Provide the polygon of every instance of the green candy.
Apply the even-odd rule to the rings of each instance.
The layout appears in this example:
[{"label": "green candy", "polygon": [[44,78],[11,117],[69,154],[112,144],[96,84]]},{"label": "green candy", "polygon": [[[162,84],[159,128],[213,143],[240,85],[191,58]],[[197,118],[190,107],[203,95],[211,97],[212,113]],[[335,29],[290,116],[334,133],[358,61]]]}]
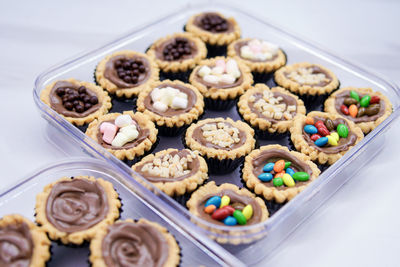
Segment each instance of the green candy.
[{"label": "green candy", "polygon": [[273,184],[275,187],[279,187],[283,185],[283,179],[281,177],[277,177],[273,179]]},{"label": "green candy", "polygon": [[293,174],[292,178],[297,181],[308,181],[310,176],[309,175],[307,172],[297,172]]},{"label": "green candy", "polygon": [[350,97],[358,101],[359,103],[360,99],[359,96],[357,92],[352,90],[351,92],[350,90]]},{"label": "green candy", "polygon": [[291,162],[290,161],[286,161],[285,164],[284,170],[285,169],[286,169],[291,166]]},{"label": "green candy", "polygon": [[371,96],[367,95],[365,95],[360,101],[360,106],[363,107],[368,107],[371,99]]},{"label": "green candy", "polygon": [[339,124],[337,127],[337,133],[338,133],[340,137],[345,138],[348,136],[349,131],[346,125],[342,124]]},{"label": "green candy", "polygon": [[243,213],[239,210],[235,210],[233,213],[233,217],[237,220],[238,224],[243,225],[244,225],[248,222],[247,221]]}]

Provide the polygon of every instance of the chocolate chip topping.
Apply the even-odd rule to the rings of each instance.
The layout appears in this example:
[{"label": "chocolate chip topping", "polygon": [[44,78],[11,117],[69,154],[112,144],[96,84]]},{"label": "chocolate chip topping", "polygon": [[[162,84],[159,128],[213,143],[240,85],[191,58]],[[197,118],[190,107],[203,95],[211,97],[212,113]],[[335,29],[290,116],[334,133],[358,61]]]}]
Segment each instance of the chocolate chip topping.
[{"label": "chocolate chip topping", "polygon": [[[356,104],[359,109],[360,105],[357,100],[353,99],[355,103],[345,103],[350,97],[350,90],[346,90],[341,93],[336,95],[335,100],[335,107],[337,111],[339,114],[347,119],[351,120],[356,123],[368,122],[377,120],[380,117],[385,113],[385,103],[386,102],[381,99],[379,103],[379,109],[378,113],[374,115],[370,116],[366,114],[362,116],[354,118],[352,116],[343,114],[341,111],[341,105],[345,104],[347,107],[347,104]],[[360,97],[360,99],[367,94],[362,94],[358,93]]]},{"label": "chocolate chip topping", "polygon": [[216,13],[204,13],[199,20],[197,26],[198,26],[204,30],[207,31],[214,33],[218,33],[227,32],[229,29],[229,23],[227,20]]},{"label": "chocolate chip topping", "polygon": [[[318,150],[327,154],[335,154],[349,149],[349,147],[354,145],[357,139],[357,135],[351,131],[350,127],[344,119],[338,118],[340,119],[332,120],[334,127],[335,130],[339,124],[343,124],[347,126],[349,130],[348,136],[345,138],[340,138],[337,146],[334,146],[320,147],[314,144],[314,143],[313,139],[312,141],[310,135],[305,132],[304,129],[305,123],[303,126],[303,137],[308,144]],[[313,117],[314,121],[316,122],[320,120],[324,122],[326,121],[326,119],[322,117]]]},{"label": "chocolate chip topping", "polygon": [[[253,173],[257,178],[260,174],[264,173],[263,168],[266,164],[271,162],[275,163],[277,161],[282,159],[286,161],[290,161],[291,163],[290,167],[293,171],[298,172],[307,172],[311,178],[312,170],[310,166],[290,153],[286,151],[278,149],[270,149],[262,151],[254,158],[252,162],[253,168]],[[288,188],[284,186],[278,187],[274,186],[271,179],[271,182],[263,182],[264,186],[273,187],[279,190],[285,190]],[[296,181],[296,186],[301,186],[309,183],[308,181],[304,182]],[[270,172],[274,175],[274,171]]]},{"label": "chocolate chip topping", "polygon": [[85,117],[99,109],[101,105],[95,92],[92,91],[84,86],[76,85],[67,81],[57,81],[49,93],[51,107],[60,114],[68,117],[79,118]]},{"label": "chocolate chip topping", "polygon": [[236,54],[237,55],[241,58],[245,60],[251,61],[254,62],[264,62],[273,61],[280,55],[278,54],[274,55],[272,58],[265,60],[253,59],[245,58],[241,57],[241,53],[240,51],[242,47],[248,45],[249,41],[240,41],[235,43],[234,47]]},{"label": "chocolate chip topping", "polygon": [[[252,197],[238,194],[237,192],[230,190],[222,190],[219,192],[212,192],[197,203],[197,210],[201,218],[214,224],[221,225],[226,225],[222,221],[214,220],[210,214],[205,213],[204,208],[206,203],[208,199],[214,196],[219,196],[221,197],[225,195],[229,196],[230,200],[230,205],[236,209],[242,209],[246,206],[250,204],[253,209],[253,214],[251,218],[247,221],[246,226],[254,224],[261,222],[262,216],[262,211],[260,206],[256,200]],[[240,227],[240,225],[236,225],[235,227]]]},{"label": "chocolate chip topping", "polygon": [[109,209],[107,195],[102,186],[96,181],[92,181],[85,179],[71,179],[73,180],[59,182],[54,185],[48,197],[46,205],[46,215],[47,219],[54,227],[63,232],[72,233],[88,229],[105,219]]},{"label": "chocolate chip topping", "polygon": [[102,242],[102,255],[107,267],[145,266],[152,267],[160,267],[165,265],[169,255],[169,249],[167,241],[162,234],[154,227],[148,224],[135,223],[129,222],[123,222],[121,223],[117,223],[108,227],[108,232]]},{"label": "chocolate chip topping", "polygon": [[28,225],[24,222],[17,224],[11,224],[0,228],[0,266],[9,267],[26,267],[30,266],[32,256],[34,247],[31,234]]},{"label": "chocolate chip topping", "polygon": [[168,61],[179,61],[194,57],[197,52],[196,46],[194,42],[184,37],[177,37],[166,41],[156,48],[156,54],[157,58]]},{"label": "chocolate chip topping", "polygon": [[150,66],[148,61],[146,58],[139,56],[130,56],[120,55],[112,58],[106,63],[106,67],[104,73],[105,78],[109,80],[120,88],[128,88],[135,87],[142,84],[147,81],[150,75]]}]

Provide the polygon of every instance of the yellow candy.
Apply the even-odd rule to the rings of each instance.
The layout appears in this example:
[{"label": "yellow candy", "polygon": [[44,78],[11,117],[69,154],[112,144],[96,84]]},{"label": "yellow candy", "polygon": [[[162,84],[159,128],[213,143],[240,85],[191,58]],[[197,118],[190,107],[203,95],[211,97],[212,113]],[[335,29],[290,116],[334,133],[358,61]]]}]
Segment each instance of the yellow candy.
[{"label": "yellow candy", "polygon": [[291,187],[295,186],[295,182],[292,177],[288,174],[284,174],[282,178],[284,183],[287,187]]},{"label": "yellow candy", "polygon": [[230,201],[230,197],[226,195],[224,195],[221,199],[220,209],[221,208],[225,206],[229,205]]},{"label": "yellow candy", "polygon": [[338,144],[336,139],[334,139],[336,138],[330,135],[329,135],[325,137],[329,138],[328,139],[328,143],[332,146],[337,146]]},{"label": "yellow candy", "polygon": [[339,136],[337,132],[333,132],[329,135],[331,136],[337,141],[339,141]]},{"label": "yellow candy", "polygon": [[252,217],[253,213],[253,209],[251,205],[250,204],[246,206],[242,211],[242,212],[245,217],[247,221],[248,220]]}]

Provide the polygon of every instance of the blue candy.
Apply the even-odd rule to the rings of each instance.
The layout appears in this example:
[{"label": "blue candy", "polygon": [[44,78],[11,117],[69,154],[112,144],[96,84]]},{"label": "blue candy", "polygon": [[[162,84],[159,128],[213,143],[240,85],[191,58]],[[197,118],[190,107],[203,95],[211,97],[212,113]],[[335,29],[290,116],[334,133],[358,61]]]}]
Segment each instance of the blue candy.
[{"label": "blue candy", "polygon": [[272,163],[268,163],[263,167],[263,171],[265,172],[269,172],[272,171],[274,167],[274,163],[270,162]]},{"label": "blue candy", "polygon": [[294,176],[292,175],[296,172],[294,170],[288,167],[286,170],[286,173],[290,175],[290,176]]},{"label": "blue candy", "polygon": [[233,216],[229,216],[227,217],[223,220],[224,224],[229,226],[233,226],[237,224],[237,222],[236,218],[233,217]]},{"label": "blue candy", "polygon": [[220,207],[221,201],[221,197],[217,196],[214,196],[209,199],[208,200],[205,205],[205,207],[209,206],[210,205],[214,205],[216,207]]},{"label": "blue candy", "polygon": [[267,182],[271,181],[273,177],[271,173],[263,173],[259,175],[258,178],[263,182]]},{"label": "blue candy", "polygon": [[328,139],[327,137],[322,137],[318,139],[314,142],[316,146],[321,147],[325,145],[326,143],[327,145]]},{"label": "blue candy", "polygon": [[305,125],[304,127],[304,131],[308,134],[314,134],[318,133],[318,131],[316,127],[312,125]]}]

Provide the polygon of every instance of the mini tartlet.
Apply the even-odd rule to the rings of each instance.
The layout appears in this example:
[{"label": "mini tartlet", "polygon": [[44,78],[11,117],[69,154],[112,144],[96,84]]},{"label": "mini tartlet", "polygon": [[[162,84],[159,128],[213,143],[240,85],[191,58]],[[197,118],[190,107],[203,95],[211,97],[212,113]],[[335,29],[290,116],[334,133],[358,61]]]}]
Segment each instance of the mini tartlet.
[{"label": "mini tartlet", "polygon": [[190,84],[184,83],[178,80],[171,81],[169,80],[164,80],[153,85],[140,93],[137,102],[137,110],[150,118],[156,125],[162,135],[174,136],[179,134],[188,125],[199,118],[204,113],[204,102],[203,97],[197,89],[197,88]]},{"label": "mini tartlet", "polygon": [[65,177],[45,186],[43,191],[37,195],[35,208],[36,214],[36,221],[52,240],[59,240],[64,244],[71,244],[80,245],[85,241],[90,241],[102,226],[112,224],[119,216],[119,210],[121,203],[116,192],[111,183],[100,178],[84,176],[78,176],[71,178]]},{"label": "mini tartlet", "polygon": [[384,95],[378,91],[374,91],[370,88],[366,88],[346,87],[347,88],[342,88],[331,95],[325,102],[325,112],[336,114],[354,122],[366,134],[374,129],[388,117],[389,117],[392,112],[392,105],[389,99]]},{"label": "mini tartlet", "polygon": [[120,266],[146,266],[169,267],[179,266],[180,260],[180,249],[174,237],[163,227],[157,223],[144,219],[140,219],[136,222],[131,219],[127,219],[123,221],[118,221],[112,225],[106,226],[98,230],[90,245],[90,261],[93,267]]},{"label": "mini tartlet", "polygon": [[167,72],[173,72],[186,71],[193,68],[198,62],[207,56],[207,51],[206,46],[202,40],[190,33],[187,32],[183,33],[177,33],[161,38],[154,43],[147,52],[147,53],[157,64],[162,71]]},{"label": "mini tartlet", "polygon": [[228,57],[232,57],[245,64],[254,72],[265,73],[273,72],[286,64],[286,56],[282,49],[281,49],[276,45],[259,39],[253,38],[243,38],[233,42],[228,46],[227,53]]},{"label": "mini tartlet", "polygon": [[305,114],[306,110],[302,100],[299,99],[298,96],[292,94],[288,91],[280,87],[274,87],[271,89],[264,84],[256,84],[241,96],[237,105],[240,115],[255,129],[258,136],[262,138],[267,138],[275,134],[281,134],[287,132],[292,124],[294,117],[298,114]]},{"label": "mini tartlet", "polygon": [[198,121],[196,124],[193,124],[187,129],[184,142],[190,149],[194,151],[197,150],[205,159],[211,173],[227,173],[232,171],[240,165],[246,155],[255,148],[254,130],[248,125],[241,121],[234,121],[229,118],[225,119],[221,118],[212,118]]},{"label": "mini tartlet", "polygon": [[[282,203],[290,200],[303,190],[305,189],[307,185],[319,176],[320,172],[316,164],[310,161],[309,157],[301,153],[295,151],[291,151],[286,147],[279,145],[267,145],[251,152],[245,159],[244,166],[242,170],[242,177],[249,189],[253,190],[256,194],[261,195],[268,201],[274,200],[278,203]],[[275,164],[282,160],[287,166],[283,165],[276,169],[273,168]],[[283,177],[285,173],[288,174]],[[292,178],[288,177],[289,174]]]},{"label": "mini tartlet", "polygon": [[334,73],[322,65],[304,62],[284,66],[275,72],[274,77],[277,84],[301,96],[306,103],[306,105],[319,99],[325,100],[326,97],[333,91],[339,87],[339,81]]},{"label": "mini tartlet", "polygon": [[81,81],[71,78],[70,79],[54,81],[41,91],[40,98],[43,102],[54,110],[70,122],[78,126],[81,126],[92,121],[102,115],[108,112],[112,105],[111,100],[106,91],[92,83]]},{"label": "mini tartlet", "polygon": [[129,98],[136,95],[140,92],[153,84],[154,82],[159,80],[159,69],[156,63],[147,55],[142,53],[129,50],[122,50],[124,51],[119,51],[105,57],[97,66],[95,72],[95,78],[97,83],[111,94],[115,94],[119,97],[125,96],[125,97]]},{"label": "mini tartlet", "polygon": [[[156,143],[158,130],[156,128],[153,122],[145,115],[139,112],[126,111],[122,114],[118,113],[110,113],[102,116],[90,123],[85,134],[94,140],[119,159],[123,160],[125,159],[132,160],[137,159],[148,151],[151,150]],[[124,132],[124,128],[128,129]]]},{"label": "mini tartlet", "polygon": [[50,249],[51,243],[43,229],[37,226],[32,222],[22,216],[14,214],[4,216],[0,220],[0,238],[1,242],[0,251],[0,266],[29,266],[42,267],[46,266],[46,262],[51,258]]},{"label": "mini tartlet", "polygon": [[291,135],[291,139],[297,151],[309,156],[311,160],[316,161],[321,164],[326,164],[331,165],[338,160],[355,145],[362,140],[364,136],[362,130],[351,121],[337,115],[328,113],[314,111],[307,114],[307,116],[301,115],[297,116],[294,120],[293,126],[290,129]]},{"label": "mini tartlet", "polygon": [[253,77],[249,68],[244,64],[232,58],[216,57],[217,58],[208,59],[201,61],[197,67],[192,72],[189,78],[191,84],[198,88],[205,98],[204,100],[208,108],[219,110],[227,109],[234,105],[237,97],[243,94],[250,87],[253,82]]},{"label": "mini tartlet", "polygon": [[169,149],[160,151],[155,154],[151,154],[145,157],[139,162],[132,166],[132,169],[142,177],[170,196],[179,196],[193,191],[208,178],[208,168],[204,159],[195,153],[187,149],[180,150],[171,148]]},{"label": "mini tartlet", "polygon": [[227,18],[221,14],[216,12],[202,12],[204,13],[197,14],[190,17],[185,27],[186,31],[190,32],[202,39],[205,42],[212,45],[220,45],[218,46],[226,45],[239,38],[240,38],[241,32],[240,28],[236,21],[233,17]]}]

